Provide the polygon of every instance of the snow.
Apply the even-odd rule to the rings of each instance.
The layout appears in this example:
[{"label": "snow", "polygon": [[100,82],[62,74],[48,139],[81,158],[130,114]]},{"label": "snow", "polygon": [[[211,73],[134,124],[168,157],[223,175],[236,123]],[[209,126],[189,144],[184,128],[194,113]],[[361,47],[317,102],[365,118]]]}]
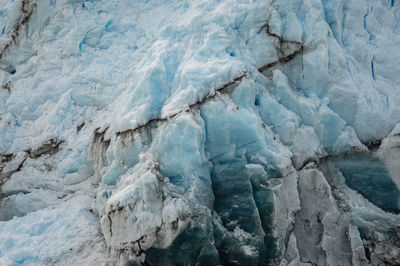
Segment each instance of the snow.
[{"label": "snow", "polygon": [[[294,242],[302,240],[290,230],[296,220],[295,213],[315,196],[299,196],[298,192],[313,183],[309,174],[316,172],[320,186],[329,192],[323,202],[337,213],[329,181],[347,179],[339,173],[330,178],[326,172],[308,169],[308,163],[332,156],[342,156],[353,151],[368,153],[371,141],[382,140],[383,145],[372,156],[382,161],[376,168],[385,167],[396,191],[400,190],[397,146],[400,117],[399,70],[400,53],[395,52],[400,42],[400,5],[394,1],[352,0],[250,1],[245,0],[199,1],[126,1],[41,0],[28,2],[33,11],[26,24],[19,26],[19,36],[3,51],[21,17],[21,1],[0,0],[0,200],[0,264],[91,264],[112,262],[191,263],[235,263],[244,264],[271,263],[286,254],[285,260],[304,258],[302,248]],[[366,217],[387,217],[389,227],[396,225],[396,216],[379,209],[360,194],[342,182],[343,201],[355,202],[347,212],[355,219],[343,227],[350,228],[353,250],[359,243]],[[377,226],[367,225],[369,232],[374,232]],[[320,226],[332,226],[329,219]],[[328,252],[329,261],[337,255]]]},{"label": "snow", "polygon": [[[60,265],[77,264],[88,264],[93,265],[97,262],[105,261],[106,255],[106,248],[101,236],[98,225],[98,221],[94,215],[89,212],[90,204],[93,200],[85,196],[78,196],[60,204],[55,208],[48,208],[27,214],[26,216],[15,218],[7,222],[0,222],[0,241],[1,251],[0,264],[5,265],[26,264],[28,265],[39,264],[56,264]],[[70,256],[74,253],[74,257]]]}]

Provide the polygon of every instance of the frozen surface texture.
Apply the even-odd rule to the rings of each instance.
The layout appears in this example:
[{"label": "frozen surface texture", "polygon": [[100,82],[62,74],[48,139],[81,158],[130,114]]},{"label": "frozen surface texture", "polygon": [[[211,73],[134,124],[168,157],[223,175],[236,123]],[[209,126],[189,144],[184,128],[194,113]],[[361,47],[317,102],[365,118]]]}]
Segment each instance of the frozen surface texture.
[{"label": "frozen surface texture", "polygon": [[0,264],[131,265],[400,265],[400,52],[400,2],[391,0],[309,0],[251,1],[245,0],[197,1],[15,0],[0,0]]}]

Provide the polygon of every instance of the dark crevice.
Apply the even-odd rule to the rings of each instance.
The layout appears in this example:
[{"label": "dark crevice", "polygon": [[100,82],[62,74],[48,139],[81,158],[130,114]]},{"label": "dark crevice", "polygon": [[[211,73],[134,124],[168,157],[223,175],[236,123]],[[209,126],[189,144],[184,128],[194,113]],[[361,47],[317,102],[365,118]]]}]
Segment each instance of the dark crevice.
[{"label": "dark crevice", "polygon": [[11,83],[9,80],[6,84],[2,85],[2,89],[4,89],[8,91],[10,94],[11,90]]},{"label": "dark crevice", "polygon": [[376,80],[374,66],[375,55],[371,61],[371,71],[372,77],[374,81]]},{"label": "dark crevice", "polygon": [[30,158],[35,159],[43,155],[52,155],[58,152],[60,148],[60,145],[64,142],[56,137],[53,138],[49,139],[46,141],[40,146],[36,148],[26,150]]},{"label": "dark crevice", "polygon": [[[28,0],[22,0],[21,5],[21,16],[20,20],[17,24],[12,31],[10,38],[10,39],[0,51],[0,60],[1,60],[5,52],[8,48],[12,46],[13,43],[16,43],[16,40],[20,33],[20,31],[24,25],[28,22],[34,11],[37,5],[35,3]],[[11,74],[15,74],[15,69],[11,71],[7,71]]]},{"label": "dark crevice", "polygon": [[80,132],[83,127],[85,126],[85,122],[84,121],[78,125],[77,128],[77,132]]},{"label": "dark crevice", "polygon": [[[100,131],[100,127],[95,129],[92,141],[89,148],[88,159],[94,163],[93,168],[94,166],[93,170],[98,169],[100,169],[107,166],[108,162],[106,156],[106,152],[111,142],[111,140],[110,139],[106,140],[104,138],[105,134],[108,129],[108,127],[106,128],[102,131]],[[96,174],[96,177],[94,181],[94,184],[98,185],[98,184],[101,180],[101,176],[100,176]]]},{"label": "dark crevice", "polygon": [[[8,181],[11,176],[15,173],[21,171],[25,162],[28,158],[35,159],[39,158],[43,155],[52,155],[58,152],[63,141],[56,137],[50,139],[46,141],[40,146],[36,148],[23,151],[20,159],[16,158],[20,155],[14,154],[6,154],[0,155],[0,191],[1,191],[1,186]],[[3,171],[8,162],[9,163],[14,160],[20,160],[17,166],[12,166],[7,170],[5,172]],[[4,195],[0,192],[0,193],[0,200]]]},{"label": "dark crevice", "polygon": [[[277,34],[272,32],[268,23],[265,23],[259,32],[261,32],[265,30],[267,36],[277,39],[280,45],[276,48],[279,55],[279,59],[264,66],[258,69],[260,71],[258,72],[263,72],[272,67],[278,64],[278,63],[285,64],[289,62],[294,59],[297,55],[302,54],[304,53],[305,47],[301,42],[290,40],[286,40],[282,39],[282,37]],[[292,47],[290,46],[296,46],[297,48],[293,51],[288,54],[284,51],[287,49]],[[293,49],[288,49],[291,50]]]},{"label": "dark crevice", "polygon": [[[173,118],[182,113],[190,110],[197,106],[203,104],[210,99],[211,99],[218,95],[217,93],[213,93],[207,95],[200,100],[194,103],[189,105],[187,109],[177,111],[177,112],[166,117],[159,117],[153,118],[142,124],[132,129],[127,130],[125,131],[117,132],[116,135],[117,137],[128,133],[137,131],[147,126],[152,123],[157,122],[165,122]],[[224,93],[224,91],[228,89],[231,86],[241,82],[241,80],[247,76],[247,72],[244,71],[241,75],[235,78],[231,81],[221,86],[214,90],[214,92],[219,92]]]},{"label": "dark crevice", "polygon": [[143,254],[145,254],[145,250],[143,249],[142,248],[140,244],[140,240],[141,242],[145,236],[145,235],[143,236],[138,240],[137,241],[138,246],[139,250],[137,254],[135,255],[139,256]]},{"label": "dark crevice", "polygon": [[278,40],[280,44],[279,48],[283,48],[281,47],[286,43],[294,44],[297,45],[302,46],[303,44],[301,42],[292,40],[286,40],[282,39],[282,37],[277,34],[272,32],[268,23],[264,24],[260,31],[261,32],[265,29],[267,36],[273,37],[274,38]]},{"label": "dark crevice", "polygon": [[2,155],[0,161],[1,159],[0,166],[0,178],[1,176],[0,184],[5,182],[5,178],[6,179],[12,175],[14,173],[20,171],[23,165],[27,158],[26,154],[24,158],[17,167],[11,170],[9,171],[11,172],[2,173],[2,171],[8,162],[12,161],[16,156],[17,155],[11,154],[5,154],[7,155]]},{"label": "dark crevice", "polygon": [[[3,192],[2,194],[2,186],[9,180],[12,175],[13,174],[20,171],[28,157],[25,153],[25,155],[24,159],[19,163],[17,167],[13,169],[10,169],[4,173],[3,170],[7,163],[13,161],[11,160],[15,159],[16,155],[10,154],[6,154],[1,156],[0,169],[0,200],[1,200],[6,196]],[[19,191],[22,192],[24,191]]]},{"label": "dark crevice", "polygon": [[301,261],[302,263],[309,264],[313,266],[317,266],[319,265],[313,262],[308,260],[309,261]]},{"label": "dark crevice", "polygon": [[370,141],[369,143],[365,144],[368,148],[369,150],[373,152],[378,150],[380,148],[382,141],[381,139],[376,139],[378,140]]},{"label": "dark crevice", "polygon": [[16,70],[13,66],[9,65],[11,66],[6,66],[3,70],[7,72],[12,75],[16,73]]},{"label": "dark crevice", "polygon": [[286,56],[279,58],[279,60],[277,60],[266,65],[258,69],[258,71],[262,73],[276,65],[280,63],[283,64],[287,63],[294,59],[297,55],[303,54],[304,50],[304,46],[301,46],[300,48],[296,50],[292,53]]},{"label": "dark crevice", "polygon": [[[7,163],[11,161],[15,158],[15,155],[13,154],[2,154],[4,155],[0,155],[0,193],[2,185],[8,180],[8,177],[13,173],[9,174],[6,174],[2,172]],[[0,194],[0,200],[3,198],[1,193]]]},{"label": "dark crevice", "polygon": [[13,154],[4,154],[0,155],[0,172],[5,165],[5,163],[9,162],[16,156]]},{"label": "dark crevice", "polygon": [[21,170],[25,161],[26,161],[28,157],[25,157],[22,161],[17,168],[15,172],[17,172]]},{"label": "dark crevice", "polygon": [[108,127],[106,128],[102,131],[100,131],[100,127],[99,127],[95,129],[94,134],[93,140],[94,144],[96,142],[102,142],[106,141],[104,139],[105,134],[108,129]]},{"label": "dark crevice", "polygon": [[364,243],[363,247],[364,246],[365,255],[368,261],[370,262],[371,260],[371,249],[369,245],[365,245]]},{"label": "dark crevice", "polygon": [[110,237],[114,236],[113,235],[112,228],[112,220],[108,214],[107,217],[109,220],[110,226],[109,227],[110,233]]}]

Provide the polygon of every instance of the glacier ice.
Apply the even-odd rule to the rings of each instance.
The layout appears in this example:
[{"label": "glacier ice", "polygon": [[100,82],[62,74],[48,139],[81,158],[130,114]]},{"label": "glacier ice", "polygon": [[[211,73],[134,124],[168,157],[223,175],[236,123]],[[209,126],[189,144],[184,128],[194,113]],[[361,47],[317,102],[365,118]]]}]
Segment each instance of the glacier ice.
[{"label": "glacier ice", "polygon": [[176,1],[0,0],[0,186],[0,265],[80,264],[151,265],[193,264],[210,265],[400,265],[400,126],[399,83],[400,3],[392,0],[358,0]]},{"label": "glacier ice", "polygon": [[[85,195],[77,195],[76,197],[66,200],[55,207],[47,208],[34,212],[35,208],[32,208],[32,212],[23,217],[17,217],[7,222],[2,222],[0,229],[0,236],[1,256],[0,261],[2,265],[13,265],[24,264],[28,265],[49,264],[80,264],[93,265],[97,263],[101,263],[106,260],[107,252],[106,246],[99,230],[97,217],[89,212],[90,204],[93,199]],[[73,258],[70,254],[74,254]]]}]

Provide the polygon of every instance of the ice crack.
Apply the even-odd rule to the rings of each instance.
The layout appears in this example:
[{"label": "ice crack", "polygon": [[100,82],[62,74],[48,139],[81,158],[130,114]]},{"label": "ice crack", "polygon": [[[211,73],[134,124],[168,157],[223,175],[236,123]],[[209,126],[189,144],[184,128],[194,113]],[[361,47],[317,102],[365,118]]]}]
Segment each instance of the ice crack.
[{"label": "ice crack", "polygon": [[16,39],[19,35],[22,27],[27,24],[34,11],[37,6],[38,5],[34,2],[27,0],[22,0],[21,5],[21,16],[20,20],[17,24],[12,31],[10,39],[6,44],[0,51],[0,60],[1,60],[6,50],[14,43],[16,43]]}]

